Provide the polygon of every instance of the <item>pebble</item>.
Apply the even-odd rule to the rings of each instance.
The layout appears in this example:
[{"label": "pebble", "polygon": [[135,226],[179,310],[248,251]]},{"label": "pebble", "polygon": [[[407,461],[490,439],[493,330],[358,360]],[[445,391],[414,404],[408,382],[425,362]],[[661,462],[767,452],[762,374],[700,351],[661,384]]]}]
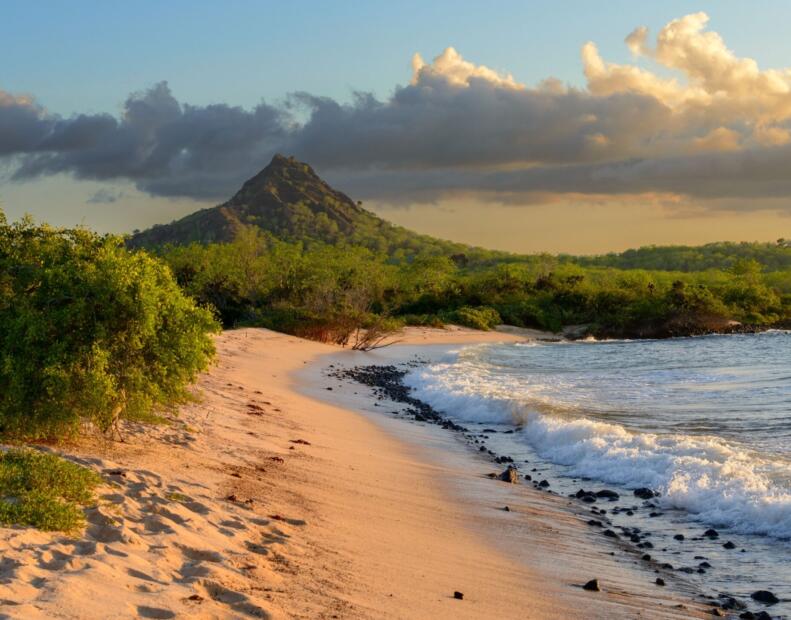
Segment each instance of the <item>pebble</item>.
[{"label": "pebble", "polygon": [[453,595],[455,600],[463,600],[464,596],[464,595],[462,592],[458,591],[454,591],[454,593]]},{"label": "pebble", "polygon": [[592,579],[583,585],[583,589],[589,591],[596,591],[596,592],[600,591],[600,589],[599,584],[597,579]]}]

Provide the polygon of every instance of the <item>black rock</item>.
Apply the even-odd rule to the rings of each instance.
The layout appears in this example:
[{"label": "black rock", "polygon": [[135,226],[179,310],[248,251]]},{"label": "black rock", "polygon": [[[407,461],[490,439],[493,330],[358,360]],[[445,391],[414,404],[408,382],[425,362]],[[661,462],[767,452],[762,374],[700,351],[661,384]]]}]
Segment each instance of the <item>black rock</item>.
[{"label": "black rock", "polygon": [[592,579],[585,584],[583,585],[583,589],[589,591],[596,591],[596,592],[600,591],[600,589],[599,584],[597,579]]},{"label": "black rock", "polygon": [[756,616],[753,612],[747,611],[745,611],[739,615],[739,618],[743,620],[753,620],[757,617]]},{"label": "black rock", "polygon": [[733,549],[737,546],[733,543],[734,542],[728,541],[722,545],[726,549]]},{"label": "black rock", "polygon": [[515,484],[519,482],[518,470],[512,466],[508,466],[499,476],[499,480],[510,483]]},{"label": "black rock", "polygon": [[586,522],[589,526],[596,527],[602,527],[602,523],[600,521],[596,520],[590,520]]},{"label": "black rock", "polygon": [[655,581],[655,584],[659,586],[664,586],[666,585],[664,579],[657,577]]},{"label": "black rock", "polygon": [[640,558],[644,561],[651,561],[652,557],[650,554],[643,554]]},{"label": "black rock", "polygon": [[618,534],[612,530],[608,529],[603,532],[604,536],[612,538],[617,539],[619,538]]},{"label": "black rock", "polygon": [[779,599],[771,591],[765,590],[759,590],[751,594],[751,598],[756,601],[768,605],[773,605],[779,602]]},{"label": "black rock", "polygon": [[721,608],[729,610],[746,610],[746,605],[737,599],[731,596],[725,595],[719,595],[723,602],[722,601]]},{"label": "black rock", "polygon": [[643,487],[634,490],[634,495],[642,499],[652,499],[655,495],[654,491],[648,488]]},{"label": "black rock", "polygon": [[705,531],[703,535],[705,537],[711,538],[715,538],[719,537],[719,534],[715,529],[711,528]]},{"label": "black rock", "polygon": [[550,484],[546,479],[542,480],[538,483],[538,486],[542,488],[546,488],[550,486]]},{"label": "black rock", "polygon": [[611,490],[607,489],[603,489],[597,492],[596,491],[596,496],[600,498],[607,498],[613,501],[617,500],[621,497],[619,494]]},{"label": "black rock", "polygon": [[510,507],[506,505],[507,506],[504,506],[503,510],[507,512],[510,512]]},{"label": "black rock", "polygon": [[459,591],[454,591],[453,597],[457,600],[463,600],[464,596],[465,595],[461,592]]},{"label": "black rock", "polygon": [[674,537],[675,540],[679,541],[683,541],[685,540],[685,536],[682,534],[676,534]]},{"label": "black rock", "polygon": [[525,474],[524,477],[524,479],[528,481],[532,481],[532,477],[528,474]]},{"label": "black rock", "polygon": [[711,564],[705,560],[698,565],[700,569],[701,568],[706,569],[711,568]]}]

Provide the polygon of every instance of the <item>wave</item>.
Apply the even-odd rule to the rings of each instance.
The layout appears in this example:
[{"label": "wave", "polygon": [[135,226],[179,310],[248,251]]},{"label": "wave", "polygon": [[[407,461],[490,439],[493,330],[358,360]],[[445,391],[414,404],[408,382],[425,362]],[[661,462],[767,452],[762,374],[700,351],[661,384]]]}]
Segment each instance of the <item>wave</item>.
[{"label": "wave", "polygon": [[475,361],[454,358],[413,371],[404,379],[416,396],[459,421],[518,425],[517,437],[524,441],[544,460],[567,467],[569,476],[594,478],[606,483],[622,485],[627,488],[649,487],[662,493],[658,500],[663,507],[686,510],[700,520],[715,526],[732,528],[736,532],[791,538],[791,493],[779,481],[791,481],[791,466],[780,459],[765,459],[737,445],[714,436],[634,432],[619,424],[593,420],[563,409],[553,414],[551,404],[539,395],[525,399],[523,385],[521,391],[508,384],[507,378]]}]

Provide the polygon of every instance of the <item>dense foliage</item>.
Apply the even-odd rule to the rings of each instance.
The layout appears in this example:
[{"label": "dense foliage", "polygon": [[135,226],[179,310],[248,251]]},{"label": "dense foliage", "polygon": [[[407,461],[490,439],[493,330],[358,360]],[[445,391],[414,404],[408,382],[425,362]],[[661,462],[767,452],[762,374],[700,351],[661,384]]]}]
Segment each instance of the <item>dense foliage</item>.
[{"label": "dense foliage", "polygon": [[214,350],[209,333],[218,327],[211,311],[200,307],[180,290],[166,265],[144,252],[132,253],[124,248],[119,238],[98,235],[82,229],[66,230],[34,225],[29,219],[8,226],[0,213],[0,364],[0,433],[31,438],[57,437],[74,432],[85,421],[107,431],[119,418],[146,418],[155,406],[167,405],[186,397],[185,386],[208,364]]},{"label": "dense foliage", "polygon": [[180,284],[199,301],[216,307],[225,325],[258,324],[301,335],[342,342],[354,328],[386,320],[412,324],[435,325],[452,322],[488,330],[499,322],[556,331],[567,325],[588,324],[590,332],[601,335],[663,336],[723,329],[732,320],[759,327],[779,324],[791,318],[791,270],[766,272],[758,261],[738,257],[730,262],[730,269],[693,272],[656,271],[586,267],[545,255],[525,257],[518,261],[466,262],[458,257],[419,255],[403,262],[361,247],[286,243],[251,227],[230,244],[174,246],[163,249],[162,256],[170,264]]},{"label": "dense foliage", "polygon": [[713,269],[732,269],[738,261],[753,260],[760,264],[765,271],[791,271],[791,241],[779,238],[776,243],[740,242],[742,243],[726,242],[711,243],[700,246],[648,246],[599,256],[581,257],[563,257],[567,260],[585,266],[598,266],[625,269],[638,269],[676,271],[703,271]]}]

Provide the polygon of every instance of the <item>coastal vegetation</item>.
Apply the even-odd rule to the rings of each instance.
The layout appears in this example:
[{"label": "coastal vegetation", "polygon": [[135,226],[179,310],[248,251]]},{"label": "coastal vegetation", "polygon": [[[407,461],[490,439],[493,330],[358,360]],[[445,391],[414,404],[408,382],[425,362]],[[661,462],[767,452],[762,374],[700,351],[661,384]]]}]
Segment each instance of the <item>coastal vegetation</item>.
[{"label": "coastal vegetation", "polygon": [[767,272],[755,259],[736,258],[728,269],[687,272],[586,266],[547,256],[523,257],[522,261],[468,266],[448,256],[421,255],[407,261],[395,261],[390,257],[355,246],[288,243],[251,227],[230,243],[169,246],[160,251],[184,290],[201,303],[215,307],[225,326],[260,325],[291,333],[344,343],[353,330],[387,320],[392,324],[434,325],[454,323],[487,330],[500,323],[558,331],[569,325],[587,324],[586,332],[598,335],[660,337],[729,329],[734,321],[757,328],[784,324],[791,319],[791,270]]},{"label": "coastal vegetation", "polygon": [[74,531],[84,523],[84,513],[81,508],[94,500],[94,489],[101,481],[100,476],[91,470],[52,454],[29,449],[10,449],[0,454],[0,524],[10,524],[29,525],[44,530]]},{"label": "coastal vegetation", "polygon": [[75,434],[83,424],[108,432],[122,419],[149,419],[157,408],[170,405],[187,397],[186,386],[210,363],[214,346],[209,334],[218,328],[211,309],[201,307],[181,291],[166,264],[144,252],[129,252],[118,237],[98,235],[85,229],[59,229],[33,223],[29,218],[9,225],[0,213],[0,420],[1,436],[25,439],[53,439]]}]

